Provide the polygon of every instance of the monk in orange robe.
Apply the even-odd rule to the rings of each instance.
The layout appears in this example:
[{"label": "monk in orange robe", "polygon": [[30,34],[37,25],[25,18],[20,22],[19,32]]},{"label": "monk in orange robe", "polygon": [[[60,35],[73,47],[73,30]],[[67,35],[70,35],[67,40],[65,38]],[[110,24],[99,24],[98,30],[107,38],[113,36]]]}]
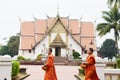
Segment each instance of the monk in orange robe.
[{"label": "monk in orange robe", "polygon": [[99,79],[96,72],[95,65],[95,58],[93,54],[91,53],[93,53],[93,49],[91,48],[89,48],[88,52],[87,50],[88,56],[87,58],[85,63],[84,61],[81,65],[81,66],[85,71],[85,80],[99,80]]},{"label": "monk in orange robe", "polygon": [[52,54],[52,50],[53,49],[49,48],[47,61],[46,62],[44,66],[42,68],[45,72],[44,80],[57,80],[57,78],[54,64],[54,56]]}]

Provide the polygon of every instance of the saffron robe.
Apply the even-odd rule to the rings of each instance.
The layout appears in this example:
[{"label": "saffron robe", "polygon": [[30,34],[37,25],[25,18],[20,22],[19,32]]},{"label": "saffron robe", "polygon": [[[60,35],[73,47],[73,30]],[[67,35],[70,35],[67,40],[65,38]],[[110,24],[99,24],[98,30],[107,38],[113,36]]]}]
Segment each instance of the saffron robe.
[{"label": "saffron robe", "polygon": [[95,65],[95,58],[93,54],[90,55],[89,54],[86,60],[86,63],[81,65],[81,66],[85,71],[85,80],[99,80],[99,79],[96,72]]},{"label": "saffron robe", "polygon": [[48,56],[45,66],[47,66],[47,70],[45,70],[45,73],[44,80],[57,80],[57,78],[54,64],[54,56],[52,54]]}]

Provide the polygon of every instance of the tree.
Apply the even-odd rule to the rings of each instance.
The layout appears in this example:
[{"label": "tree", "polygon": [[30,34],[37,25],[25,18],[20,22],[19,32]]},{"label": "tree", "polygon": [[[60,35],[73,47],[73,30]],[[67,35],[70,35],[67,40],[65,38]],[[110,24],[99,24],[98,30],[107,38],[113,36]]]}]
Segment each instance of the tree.
[{"label": "tree", "polygon": [[18,54],[19,44],[19,36],[17,35],[15,36],[11,36],[7,44],[7,45],[9,48],[9,50],[11,54],[11,56],[17,55]]},{"label": "tree", "polygon": [[120,7],[120,0],[108,0],[108,4],[111,6],[113,6],[117,5],[117,7]]},{"label": "tree", "polygon": [[100,52],[102,55],[102,57],[108,57],[108,59],[112,59],[113,57],[114,56],[115,56],[117,52],[116,51],[117,48],[115,46],[115,41],[111,39],[106,39],[103,43],[102,47],[100,48]]},{"label": "tree", "polygon": [[0,55],[10,55],[8,46],[1,46],[0,51]]},{"label": "tree", "polygon": [[17,35],[15,36],[11,36],[7,44],[8,45],[0,46],[0,55],[9,55],[13,57],[13,56],[18,54],[19,44],[19,36]]},{"label": "tree", "polygon": [[115,41],[115,45],[117,49],[117,54],[118,52],[118,41],[119,37],[120,25],[120,13],[118,8],[117,7],[117,6],[112,7],[114,8],[110,8],[110,11],[106,12],[108,11],[103,11],[103,19],[107,22],[101,23],[98,24],[96,30],[100,33],[98,35],[102,37],[103,36],[108,33],[113,29],[114,31]]}]

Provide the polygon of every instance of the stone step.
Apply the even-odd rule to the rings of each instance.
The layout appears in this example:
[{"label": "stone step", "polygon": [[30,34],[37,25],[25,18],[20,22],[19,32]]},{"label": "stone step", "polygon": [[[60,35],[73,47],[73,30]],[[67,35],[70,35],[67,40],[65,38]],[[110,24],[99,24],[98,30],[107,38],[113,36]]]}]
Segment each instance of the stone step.
[{"label": "stone step", "polygon": [[55,57],[54,60],[55,63],[64,63],[65,62],[65,58],[63,57],[57,56],[59,57]]},{"label": "stone step", "polygon": [[65,63],[54,63],[54,65],[65,65]]}]

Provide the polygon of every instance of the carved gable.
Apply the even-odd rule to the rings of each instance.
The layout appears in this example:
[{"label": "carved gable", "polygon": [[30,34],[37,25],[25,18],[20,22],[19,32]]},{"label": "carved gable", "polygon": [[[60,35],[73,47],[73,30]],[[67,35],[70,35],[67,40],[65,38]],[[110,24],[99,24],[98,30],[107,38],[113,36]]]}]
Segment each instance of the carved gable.
[{"label": "carved gable", "polygon": [[64,25],[63,25],[59,19],[58,19],[55,24],[52,28],[50,32],[51,33],[67,33],[67,32]]}]

